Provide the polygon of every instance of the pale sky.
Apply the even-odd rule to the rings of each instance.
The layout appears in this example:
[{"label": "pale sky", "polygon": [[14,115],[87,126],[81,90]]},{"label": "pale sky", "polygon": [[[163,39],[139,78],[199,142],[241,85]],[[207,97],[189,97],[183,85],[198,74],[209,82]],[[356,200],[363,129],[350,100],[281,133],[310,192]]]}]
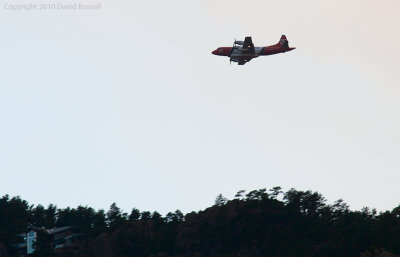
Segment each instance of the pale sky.
[{"label": "pale sky", "polygon": [[[281,185],[284,189],[315,190],[323,194],[330,203],[342,197],[354,210],[366,206],[387,210],[400,205],[400,49],[400,2],[396,0],[337,0],[333,1],[305,0],[282,1],[244,0],[169,0],[140,1],[132,0],[0,0],[0,173],[0,195],[18,195],[34,204],[56,204],[60,207],[83,205],[107,209],[113,201],[127,213],[132,207],[165,213],[179,209],[184,212],[197,211],[212,205],[217,194],[221,193],[231,199],[239,189],[251,190]],[[276,44],[283,33],[288,37],[289,45],[298,48],[285,54],[254,59],[244,66],[229,65],[229,58],[211,55],[211,51],[221,46],[232,46],[233,40],[251,36],[256,46]],[[54,10],[9,11],[10,4],[41,4],[49,2],[57,5]],[[101,10],[59,10],[58,3],[101,3]]]}]

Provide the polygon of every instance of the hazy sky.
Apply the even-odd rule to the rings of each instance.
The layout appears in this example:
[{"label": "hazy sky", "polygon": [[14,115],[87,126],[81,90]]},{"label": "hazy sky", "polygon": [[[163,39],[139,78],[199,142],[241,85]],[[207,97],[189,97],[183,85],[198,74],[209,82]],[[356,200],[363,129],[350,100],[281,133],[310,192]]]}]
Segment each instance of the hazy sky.
[{"label": "hazy sky", "polygon": [[[132,207],[164,213],[180,209],[185,212],[197,211],[213,204],[216,195],[221,193],[230,199],[240,189],[251,190],[281,185],[284,189],[318,190],[331,202],[341,197],[355,210],[367,205],[382,210],[391,209],[400,204],[400,35],[399,0],[341,0],[330,1],[310,0],[276,1],[256,0],[245,1],[227,0],[161,0],[147,1],[125,0],[0,0],[0,194],[18,195],[32,203],[48,205],[54,203],[61,207],[83,205],[107,209],[114,200],[127,213]],[[251,35],[256,46],[276,44],[282,34],[287,35],[290,45],[298,48],[294,51],[274,56],[257,58],[243,66],[229,65],[229,59],[212,55],[211,51],[220,46],[230,46],[235,38],[240,39]],[[54,10],[9,11],[10,4],[41,4],[49,2],[57,5]],[[58,3],[101,4],[101,10],[59,10]]]}]

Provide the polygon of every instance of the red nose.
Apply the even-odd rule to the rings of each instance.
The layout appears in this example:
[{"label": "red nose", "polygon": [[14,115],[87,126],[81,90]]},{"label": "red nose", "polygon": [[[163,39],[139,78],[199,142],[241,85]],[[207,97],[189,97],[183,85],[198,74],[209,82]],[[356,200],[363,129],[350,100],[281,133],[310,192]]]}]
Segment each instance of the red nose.
[{"label": "red nose", "polygon": [[212,51],[212,54],[217,55],[218,54],[218,50],[217,52],[218,48],[217,50]]}]

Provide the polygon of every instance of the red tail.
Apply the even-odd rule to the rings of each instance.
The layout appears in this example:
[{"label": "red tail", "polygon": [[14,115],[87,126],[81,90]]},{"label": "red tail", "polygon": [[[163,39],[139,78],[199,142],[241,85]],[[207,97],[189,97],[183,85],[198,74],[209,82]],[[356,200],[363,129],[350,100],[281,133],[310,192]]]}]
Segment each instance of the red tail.
[{"label": "red tail", "polygon": [[285,35],[282,35],[280,40],[279,43],[280,44],[282,48],[289,48],[288,41]]}]

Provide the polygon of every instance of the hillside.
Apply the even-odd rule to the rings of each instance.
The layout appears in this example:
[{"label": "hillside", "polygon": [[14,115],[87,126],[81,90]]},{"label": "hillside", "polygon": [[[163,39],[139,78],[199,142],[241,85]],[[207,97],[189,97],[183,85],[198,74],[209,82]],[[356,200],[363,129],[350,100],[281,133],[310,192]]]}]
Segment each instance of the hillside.
[{"label": "hillside", "polygon": [[277,187],[268,191],[264,189],[247,192],[239,191],[234,200],[227,200],[221,194],[217,197],[215,205],[203,211],[189,213],[184,215],[178,210],[163,217],[156,212],[152,213],[135,209],[129,214],[122,212],[114,203],[107,213],[101,210],[97,211],[89,207],[58,209],[52,204],[48,208],[30,206],[27,202],[17,197],[11,198],[7,196],[0,199],[0,252],[4,257],[6,250],[11,256],[15,255],[11,246],[16,239],[15,235],[24,230],[27,224],[48,227],[71,225],[78,226],[84,236],[75,247],[57,252],[54,256],[62,257],[73,256],[101,257],[128,256],[177,256],[259,256],[282,257],[323,256],[336,257],[351,256],[370,257],[374,256],[391,257],[400,254],[400,207],[378,214],[374,209],[364,208],[360,211],[351,211],[341,199],[329,206],[322,195],[316,192],[291,190],[284,193]]}]

